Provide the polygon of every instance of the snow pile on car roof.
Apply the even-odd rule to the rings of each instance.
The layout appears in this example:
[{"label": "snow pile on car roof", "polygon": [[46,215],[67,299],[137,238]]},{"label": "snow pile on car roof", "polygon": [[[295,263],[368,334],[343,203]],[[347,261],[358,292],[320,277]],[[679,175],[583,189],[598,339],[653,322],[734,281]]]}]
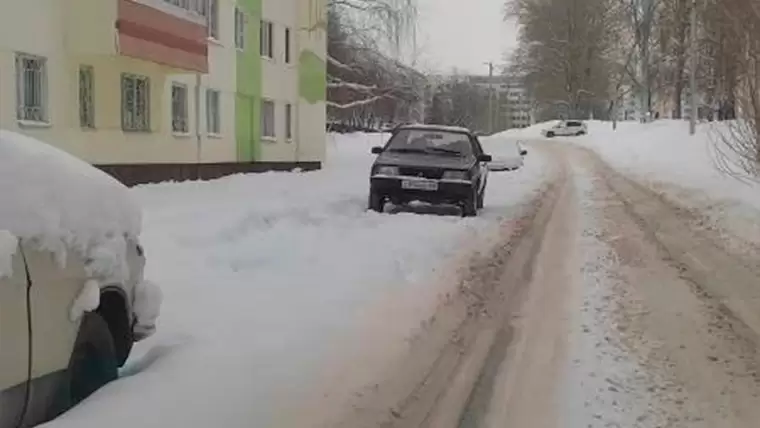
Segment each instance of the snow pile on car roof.
[{"label": "snow pile on car roof", "polygon": [[139,236],[142,221],[140,209],[133,200],[128,189],[110,176],[82,161],[54,147],[29,137],[0,129],[0,230],[5,230],[19,238],[32,240],[45,249],[56,252],[70,248],[78,250],[83,254],[87,254],[94,248],[116,237]]}]

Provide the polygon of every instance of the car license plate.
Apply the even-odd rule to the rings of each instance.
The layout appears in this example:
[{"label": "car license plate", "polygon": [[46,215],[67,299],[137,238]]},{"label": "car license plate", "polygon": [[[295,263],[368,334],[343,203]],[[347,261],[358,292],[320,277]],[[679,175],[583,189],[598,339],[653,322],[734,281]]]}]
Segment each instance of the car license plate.
[{"label": "car license plate", "polygon": [[402,180],[402,189],[414,190],[435,191],[439,190],[438,189],[438,182],[434,181],[424,180]]}]

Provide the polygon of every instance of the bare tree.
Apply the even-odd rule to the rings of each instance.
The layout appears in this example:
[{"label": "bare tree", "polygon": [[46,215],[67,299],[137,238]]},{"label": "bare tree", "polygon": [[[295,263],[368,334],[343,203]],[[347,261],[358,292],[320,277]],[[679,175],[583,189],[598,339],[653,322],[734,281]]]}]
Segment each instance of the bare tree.
[{"label": "bare tree", "polygon": [[734,49],[738,49],[735,59],[736,84],[735,95],[738,119],[723,127],[715,128],[717,132],[715,148],[719,165],[727,172],[760,181],[760,6],[753,0],[723,0],[722,5],[722,17],[727,25],[723,28],[736,43]]},{"label": "bare tree", "polygon": [[328,0],[328,108],[333,119],[372,122],[381,116],[388,118],[402,114],[406,111],[419,111],[414,106],[424,98],[424,76],[401,63],[396,57],[409,40],[414,40],[417,14],[415,0]]},{"label": "bare tree", "polygon": [[560,112],[564,115],[576,118],[588,116],[597,104],[607,99],[610,74],[612,49],[615,45],[617,25],[615,0],[515,0],[507,3],[509,16],[516,17],[520,25],[520,45],[513,58],[513,66],[516,72],[522,76],[534,99],[549,111]]}]

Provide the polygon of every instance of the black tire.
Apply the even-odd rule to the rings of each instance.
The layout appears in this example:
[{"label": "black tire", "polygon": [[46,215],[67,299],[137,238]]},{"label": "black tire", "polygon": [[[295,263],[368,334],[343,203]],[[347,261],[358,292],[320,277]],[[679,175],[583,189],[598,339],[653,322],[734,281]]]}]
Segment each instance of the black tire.
[{"label": "black tire", "polygon": [[577,136],[581,136],[585,135],[585,132],[581,131],[577,133]]},{"label": "black tire", "polygon": [[473,189],[472,194],[469,198],[462,202],[462,207],[461,205],[462,213],[462,217],[472,217],[477,216],[478,210],[478,202],[479,196],[476,190]]},{"label": "black tire", "polygon": [[555,136],[554,132],[547,132],[547,138],[553,138]]},{"label": "black tire", "polygon": [[69,405],[74,406],[108,383],[118,378],[118,361],[115,343],[106,321],[98,313],[87,313],[82,320],[79,332],[68,368],[68,389]]},{"label": "black tire", "polygon": [[368,209],[375,212],[382,213],[384,210],[384,206],[385,202],[383,197],[374,192],[370,192],[368,203]]}]

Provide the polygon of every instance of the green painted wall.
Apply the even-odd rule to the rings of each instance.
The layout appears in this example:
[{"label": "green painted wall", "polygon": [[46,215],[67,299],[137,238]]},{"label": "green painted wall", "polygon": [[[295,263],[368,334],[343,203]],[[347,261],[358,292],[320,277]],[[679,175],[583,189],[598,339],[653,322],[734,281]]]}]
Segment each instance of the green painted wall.
[{"label": "green painted wall", "polygon": [[260,125],[262,82],[262,66],[259,52],[260,24],[262,13],[262,0],[238,0],[238,7],[246,14],[246,38],[244,50],[237,52],[236,74],[237,78],[236,87],[236,136],[239,161],[252,161],[260,158]]},{"label": "green painted wall", "polygon": [[299,60],[299,92],[301,97],[311,104],[326,100],[326,64],[318,55],[311,51],[307,50],[303,50],[300,55]]}]

